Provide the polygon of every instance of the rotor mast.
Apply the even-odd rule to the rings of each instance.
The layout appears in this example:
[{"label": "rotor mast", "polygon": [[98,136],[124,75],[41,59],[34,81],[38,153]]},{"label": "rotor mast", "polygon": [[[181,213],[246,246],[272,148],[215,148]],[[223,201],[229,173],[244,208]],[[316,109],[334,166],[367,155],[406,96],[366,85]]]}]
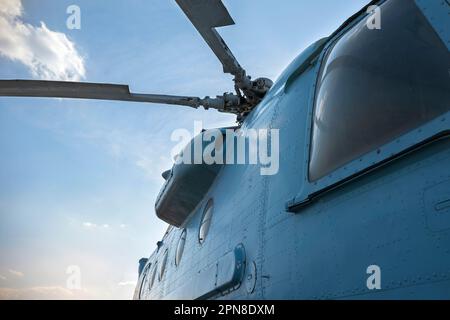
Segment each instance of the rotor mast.
[{"label": "rotor mast", "polygon": [[264,78],[259,78],[253,81],[247,74],[245,69],[241,66],[223,39],[215,28],[234,25],[235,23],[221,0],[175,0],[185,14],[220,61],[223,67],[223,72],[234,76],[236,95],[241,101],[239,106],[237,106],[238,119],[245,116],[250,110],[260,102],[273,83],[270,79]]}]

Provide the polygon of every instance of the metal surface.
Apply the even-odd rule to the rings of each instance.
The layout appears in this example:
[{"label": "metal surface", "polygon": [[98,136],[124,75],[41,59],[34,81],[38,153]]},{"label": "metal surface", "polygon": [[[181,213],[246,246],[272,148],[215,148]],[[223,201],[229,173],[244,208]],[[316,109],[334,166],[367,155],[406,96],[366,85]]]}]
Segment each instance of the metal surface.
[{"label": "metal surface", "polygon": [[175,0],[191,22],[223,65],[223,71],[232,75],[240,77],[245,74],[245,70],[240,65],[235,57],[224,41],[214,28],[234,25],[234,22],[221,0],[212,0],[208,1],[200,0]]},{"label": "metal surface", "polygon": [[167,95],[141,94],[131,93],[127,85],[92,83],[69,82],[59,81],[25,80],[0,80],[0,96],[33,97],[48,97],[67,98],[88,99],[115,100],[139,102],[161,103],[168,104],[189,106],[195,108],[199,107],[202,99],[195,97],[171,96]]},{"label": "metal surface", "polygon": [[[168,295],[163,297],[165,299],[170,299],[183,297],[185,299],[206,299],[214,297],[218,297],[231,292],[239,288],[243,277],[246,261],[245,249],[243,245],[239,244],[232,250],[228,252],[213,262],[202,268],[190,277],[185,279],[183,285],[177,288]],[[150,298],[161,298],[157,292],[150,293]]]},{"label": "metal surface", "polygon": [[421,8],[423,15],[427,18],[428,22],[432,25],[443,42],[447,47],[450,51],[450,26],[448,26],[448,18],[450,15],[450,1],[448,0],[435,1],[421,0],[415,0],[415,2],[419,8]]},{"label": "metal surface", "polygon": [[[194,288],[190,279],[200,273],[206,288],[213,280],[204,271],[232,249],[234,243],[244,243],[248,262],[245,283],[235,290],[206,298],[250,299],[450,299],[450,186],[450,138],[443,135],[423,145],[420,143],[448,130],[450,115],[445,115],[383,146],[378,154],[375,150],[362,159],[348,165],[346,171],[342,168],[316,184],[308,182],[309,146],[315,87],[324,41],[328,44],[332,38],[348,31],[359,20],[366,16],[363,9],[328,39],[315,43],[291,63],[262,101],[244,120],[240,132],[245,138],[253,128],[280,128],[280,169],[277,175],[268,177],[259,175],[260,166],[225,165],[203,200],[214,198],[214,218],[205,242],[200,246],[197,237],[204,202],[198,205],[186,226],[187,237],[182,261],[179,266],[167,269],[169,281],[159,283],[152,291],[152,298],[187,298]],[[335,186],[301,209],[301,214],[292,214],[286,210],[286,201],[300,196],[299,200],[312,192],[324,190],[331,185]],[[381,290],[370,290],[366,284],[368,278],[367,269],[369,265],[378,265],[381,271]],[[165,245],[174,253],[175,243],[182,231],[174,228],[165,239]],[[155,252],[149,257],[152,262],[160,259],[160,253]],[[362,172],[357,178],[340,183],[353,174]],[[450,24],[447,19],[438,26],[446,27]],[[253,260],[258,276],[253,276]]]},{"label": "metal surface", "polygon": [[214,98],[206,97],[202,99],[197,97],[133,93],[131,93],[127,85],[108,84],[59,81],[27,80],[0,80],[0,96],[31,97],[46,97],[109,100],[151,103],[185,106],[196,108],[202,105],[206,109],[210,108],[225,112],[235,113],[234,107],[238,106],[240,102],[238,97],[230,94],[226,94]]}]

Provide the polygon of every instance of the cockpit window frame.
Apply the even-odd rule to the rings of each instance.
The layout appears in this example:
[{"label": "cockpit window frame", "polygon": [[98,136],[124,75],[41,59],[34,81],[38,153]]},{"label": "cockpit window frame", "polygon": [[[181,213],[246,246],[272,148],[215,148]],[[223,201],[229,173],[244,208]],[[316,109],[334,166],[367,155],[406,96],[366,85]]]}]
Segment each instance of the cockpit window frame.
[{"label": "cockpit window frame", "polygon": [[[289,212],[297,212],[304,207],[323,194],[340,186],[380,166],[418,146],[445,134],[450,134],[450,111],[435,119],[420,126],[404,134],[390,142],[357,158],[327,175],[315,181],[309,181],[309,166],[311,155],[311,142],[313,131],[314,106],[317,93],[317,88],[321,67],[328,52],[341,37],[349,31],[356,25],[368,16],[368,13],[363,12],[350,23],[349,23],[338,32],[329,38],[318,56],[316,63],[312,67],[312,71],[316,80],[311,86],[307,105],[306,130],[306,141],[304,149],[304,163],[302,175],[302,179],[304,183],[302,190],[293,198],[286,201],[286,210]],[[376,5],[380,5],[389,0],[380,0]]]}]

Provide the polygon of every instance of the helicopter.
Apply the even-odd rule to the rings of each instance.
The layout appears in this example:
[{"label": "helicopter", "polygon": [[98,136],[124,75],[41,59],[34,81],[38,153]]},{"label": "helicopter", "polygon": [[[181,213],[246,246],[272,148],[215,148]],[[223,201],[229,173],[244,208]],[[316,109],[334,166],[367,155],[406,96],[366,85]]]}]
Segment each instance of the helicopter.
[{"label": "helicopter", "polygon": [[[252,80],[215,29],[235,24],[221,0],[175,0],[222,64],[224,72],[233,75],[235,91],[211,98],[132,93],[127,85],[33,80],[0,80],[0,96],[77,98],[115,100],[209,108],[236,115],[237,126],[203,131],[183,148],[171,169],[162,174],[165,181],[155,203],[155,213],[170,226],[150,256],[139,261],[139,278],[133,297],[138,299],[450,299],[450,3],[446,0],[374,0],[352,16],[328,37],[316,41],[296,57],[275,82],[263,77]],[[266,130],[271,151],[280,154],[276,173],[262,174],[263,163],[236,163],[238,143],[223,143],[238,140],[250,147],[255,130]],[[211,146],[224,148],[222,161],[210,163],[204,159],[192,161],[198,147],[203,152]],[[376,17],[381,18],[379,28],[369,27]],[[249,148],[244,149],[244,158],[252,157]]]}]

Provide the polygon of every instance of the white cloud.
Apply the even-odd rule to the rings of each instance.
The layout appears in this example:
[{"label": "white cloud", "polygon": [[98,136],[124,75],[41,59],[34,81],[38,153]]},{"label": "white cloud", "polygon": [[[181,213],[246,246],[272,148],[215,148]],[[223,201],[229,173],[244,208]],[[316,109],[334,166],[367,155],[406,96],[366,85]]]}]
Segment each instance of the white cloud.
[{"label": "white cloud", "polygon": [[2,8],[0,8],[0,13],[2,12],[8,15],[13,16],[20,16],[23,12],[23,7],[21,3],[21,1],[13,0],[1,0]]},{"label": "white cloud", "polygon": [[13,276],[18,277],[20,278],[24,276],[24,273],[23,272],[11,269],[9,269],[8,272],[13,275]]},{"label": "white cloud", "polygon": [[136,286],[136,281],[121,281],[123,282],[119,282],[118,285],[119,286],[134,286],[132,287]]},{"label": "white cloud", "polygon": [[2,275],[0,275],[0,280],[7,280],[7,277],[6,277]]},{"label": "white cloud", "polygon": [[52,31],[42,21],[40,26],[33,26],[22,21],[23,9],[21,0],[0,0],[0,55],[23,64],[28,67],[33,76],[40,79],[57,80],[69,80],[76,81],[85,77],[85,72],[84,61],[76,49],[74,43],[68,39],[64,33]]}]

